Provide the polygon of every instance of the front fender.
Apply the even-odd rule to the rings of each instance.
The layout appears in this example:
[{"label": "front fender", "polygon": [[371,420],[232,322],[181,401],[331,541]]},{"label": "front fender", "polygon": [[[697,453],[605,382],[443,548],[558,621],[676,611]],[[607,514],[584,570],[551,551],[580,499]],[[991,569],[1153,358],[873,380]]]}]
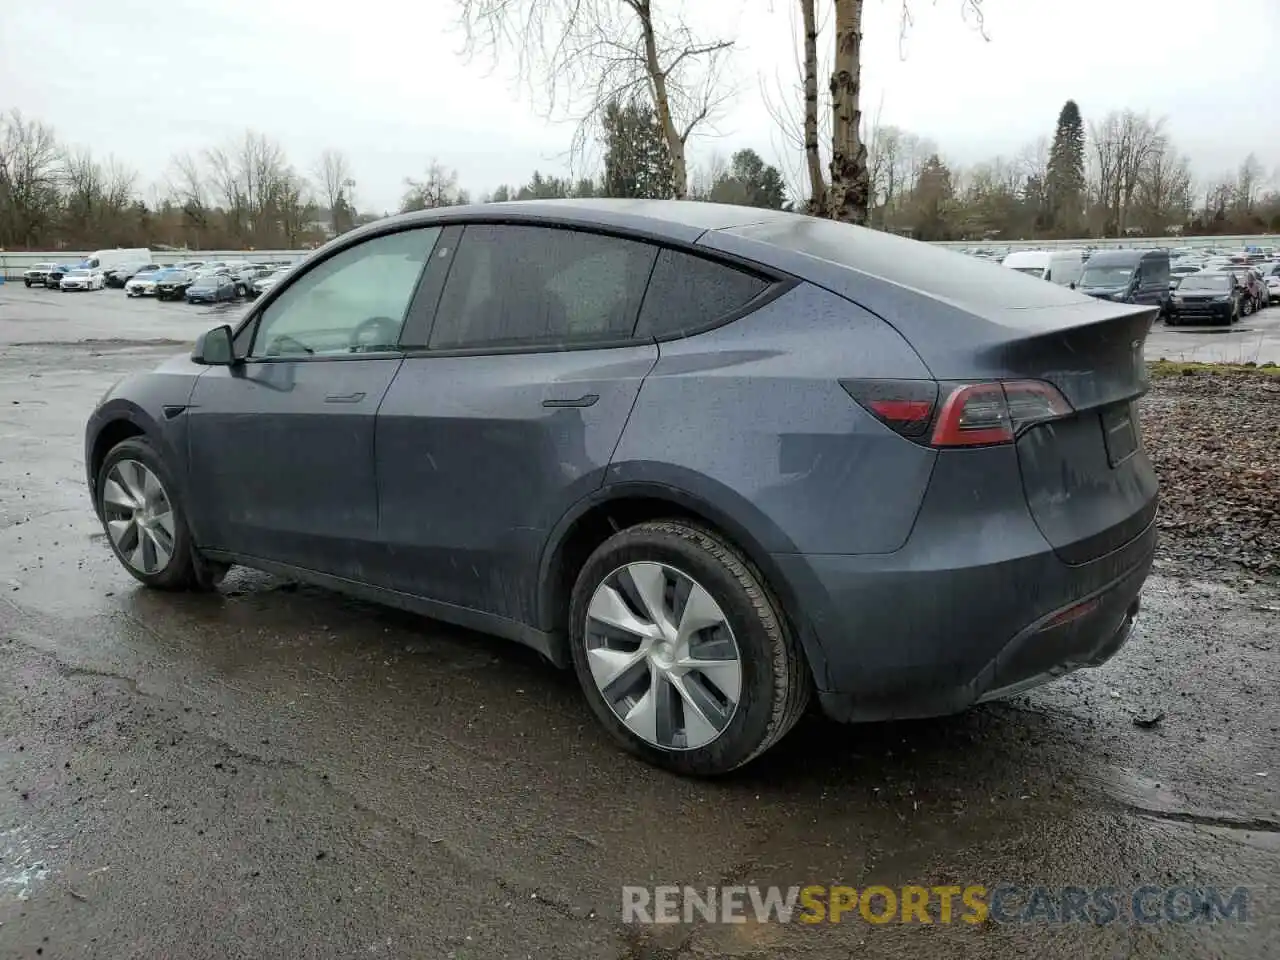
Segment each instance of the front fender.
[{"label": "front fender", "polygon": [[85,429],[85,468],[90,492],[96,505],[96,477],[95,464],[106,451],[102,446],[118,435],[142,435],[155,445],[179,484],[185,489],[187,470],[185,413],[197,380],[208,369],[191,362],[189,356],[184,355],[170,360],[154,371],[124,378],[107,392],[88,418]]}]

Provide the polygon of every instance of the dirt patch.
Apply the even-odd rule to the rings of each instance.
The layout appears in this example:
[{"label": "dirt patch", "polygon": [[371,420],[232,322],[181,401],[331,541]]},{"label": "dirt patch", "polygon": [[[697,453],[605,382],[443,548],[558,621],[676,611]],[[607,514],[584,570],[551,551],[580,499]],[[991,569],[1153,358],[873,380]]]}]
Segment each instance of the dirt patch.
[{"label": "dirt patch", "polygon": [[1140,403],[1145,444],[1161,481],[1160,552],[1168,559],[1212,566],[1237,565],[1255,573],[1280,574],[1280,378],[1268,370],[1251,371],[1246,368],[1219,371],[1204,365],[1187,365],[1174,376],[1153,376],[1151,392]]}]

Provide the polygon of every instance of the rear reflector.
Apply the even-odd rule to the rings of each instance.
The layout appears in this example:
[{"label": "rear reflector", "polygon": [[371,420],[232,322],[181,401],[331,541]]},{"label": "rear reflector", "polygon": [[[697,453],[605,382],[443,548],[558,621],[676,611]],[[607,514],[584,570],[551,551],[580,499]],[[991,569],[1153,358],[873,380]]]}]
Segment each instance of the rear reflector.
[{"label": "rear reflector", "polygon": [[1074,410],[1056,388],[1042,381],[996,381],[976,383],[940,383],[918,380],[845,380],[840,383],[854,400],[884,424],[905,437],[924,441],[935,447],[970,447],[1012,443],[1020,433],[1031,425],[1071,415]]},{"label": "rear reflector", "polygon": [[1038,632],[1042,632],[1063,626],[1090,614],[1099,608],[1101,604],[1101,599],[1097,597],[1078,603],[1062,611],[1043,624]]}]

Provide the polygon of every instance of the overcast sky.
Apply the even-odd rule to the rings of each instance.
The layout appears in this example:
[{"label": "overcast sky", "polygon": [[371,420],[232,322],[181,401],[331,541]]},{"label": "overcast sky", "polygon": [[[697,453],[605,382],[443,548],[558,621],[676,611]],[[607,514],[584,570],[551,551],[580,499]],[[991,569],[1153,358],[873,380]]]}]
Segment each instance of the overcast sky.
[{"label": "overcast sky", "polygon": [[[9,4],[0,20],[0,109],[14,106],[53,125],[62,140],[91,148],[96,155],[115,154],[140,171],[142,186],[163,178],[171,155],[227,140],[251,127],[279,139],[295,166],[308,171],[326,146],[344,149],[353,163],[360,209],[383,210],[397,205],[405,176],[419,173],[433,157],[460,171],[462,184],[477,195],[502,183],[523,183],[534,169],[565,173],[572,125],[545,121],[505,66],[465,62],[458,54],[462,37],[452,30],[454,0],[309,0],[110,0],[45,0]],[[1230,171],[1252,150],[1272,176],[1280,163],[1280,131],[1275,68],[1280,56],[1280,0],[985,0],[987,41],[961,15],[961,0],[911,0],[916,22],[900,53],[897,23],[899,0],[868,0],[864,23],[864,112],[938,141],[946,160],[966,165],[999,153],[1012,154],[1036,136],[1051,134],[1062,101],[1076,98],[1087,120],[1124,107],[1167,117],[1170,131],[1202,180]],[[738,41],[728,69],[737,93],[718,124],[719,135],[694,144],[692,161],[750,146],[777,163],[785,145],[762,101],[762,87],[774,91],[795,76],[795,0],[687,0],[705,31]]]}]

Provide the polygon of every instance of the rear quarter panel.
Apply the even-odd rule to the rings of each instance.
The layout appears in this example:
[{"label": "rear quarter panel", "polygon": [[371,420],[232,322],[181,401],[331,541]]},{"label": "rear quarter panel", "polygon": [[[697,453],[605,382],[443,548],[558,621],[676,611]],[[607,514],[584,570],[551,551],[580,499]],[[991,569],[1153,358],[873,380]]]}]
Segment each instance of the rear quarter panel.
[{"label": "rear quarter panel", "polygon": [[606,484],[659,483],[718,507],[769,553],[880,553],[896,550],[908,537],[932,470],[935,452],[899,437],[856,404],[838,382],[841,378],[930,378],[924,364],[896,331],[869,313],[837,295],[803,283],[752,314],[704,334],[661,344],[659,360],[645,382],[609,468]]}]

